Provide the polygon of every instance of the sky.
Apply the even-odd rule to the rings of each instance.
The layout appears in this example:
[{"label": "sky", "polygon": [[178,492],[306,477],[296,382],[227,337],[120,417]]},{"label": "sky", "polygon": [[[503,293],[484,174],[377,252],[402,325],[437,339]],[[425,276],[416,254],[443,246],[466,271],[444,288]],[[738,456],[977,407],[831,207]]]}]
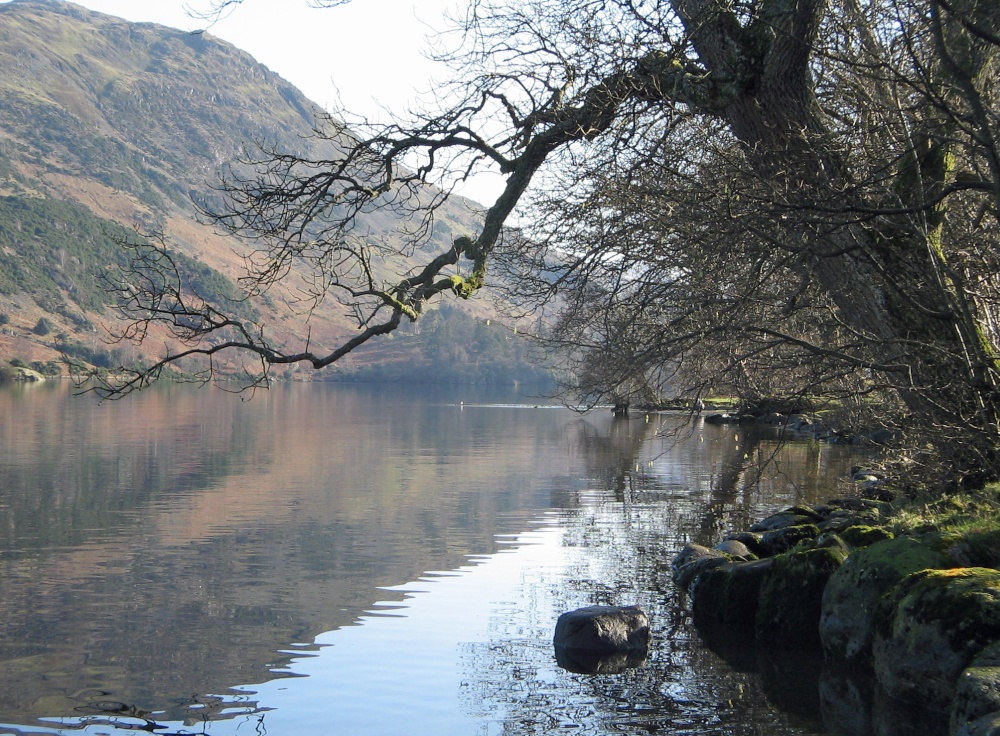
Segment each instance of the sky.
[{"label": "sky", "polygon": [[[403,109],[421,93],[433,88],[434,80],[447,77],[447,68],[426,58],[435,35],[449,27],[444,14],[455,14],[458,0],[354,0],[346,5],[330,8],[312,8],[307,0],[246,0],[206,30],[210,33],[237,46],[302,90],[314,102],[329,110],[339,98],[345,110],[372,118],[386,119],[386,111]],[[212,0],[72,0],[89,9],[138,22],[153,22],[186,30],[206,29],[206,22],[193,17],[189,11],[208,11]],[[484,176],[464,188],[460,193],[482,202],[491,203],[500,189],[499,177]]]}]

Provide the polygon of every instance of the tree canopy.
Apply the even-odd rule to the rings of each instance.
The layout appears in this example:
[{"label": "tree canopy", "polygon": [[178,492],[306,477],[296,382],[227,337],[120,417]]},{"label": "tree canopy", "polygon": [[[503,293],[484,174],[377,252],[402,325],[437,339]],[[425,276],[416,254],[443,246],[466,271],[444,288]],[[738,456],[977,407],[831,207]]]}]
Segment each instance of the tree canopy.
[{"label": "tree canopy", "polygon": [[[315,299],[339,299],[358,316],[358,333],[334,349],[282,351],[244,321],[225,318],[201,304],[191,307],[179,290],[139,298],[122,286],[122,308],[133,325],[160,321],[175,328],[187,347],[107,388],[117,393],[141,386],[180,357],[240,349],[260,357],[262,367],[298,361],[323,368],[367,341],[420,317],[429,301],[444,294],[466,299],[489,283],[529,307],[553,303],[560,315],[545,337],[565,355],[581,392],[593,399],[642,396],[663,388],[696,398],[712,391],[734,391],[749,398],[823,396],[864,411],[877,407],[897,427],[915,465],[926,464],[957,488],[1000,477],[1000,337],[998,333],[1000,176],[1000,7],[992,0],[471,0],[447,57],[456,73],[435,100],[387,125],[347,126],[331,116],[317,131],[345,143],[339,160],[309,161],[275,150],[263,150],[251,170],[222,183],[228,205],[205,213],[216,225],[259,244],[242,285],[252,294],[263,293],[296,263],[310,267]],[[486,204],[479,232],[457,233],[449,251],[427,253],[427,234],[437,207],[457,183],[485,167],[503,173],[507,185],[495,202]],[[354,230],[359,213],[393,211],[411,223],[408,245],[392,253]],[[425,264],[387,281],[383,275],[401,251],[426,255]],[[136,270],[167,262],[143,256]]]}]

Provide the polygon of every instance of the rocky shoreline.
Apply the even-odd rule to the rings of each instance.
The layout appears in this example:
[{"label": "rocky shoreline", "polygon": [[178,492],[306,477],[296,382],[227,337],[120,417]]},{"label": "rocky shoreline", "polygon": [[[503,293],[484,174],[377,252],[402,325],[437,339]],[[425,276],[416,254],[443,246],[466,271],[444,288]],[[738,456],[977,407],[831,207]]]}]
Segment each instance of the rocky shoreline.
[{"label": "rocky shoreline", "polygon": [[[838,499],[817,506],[797,506],[778,511],[744,531],[734,532],[712,548],[690,543],[672,560],[671,572],[674,583],[687,592],[695,625],[706,641],[725,651],[729,644],[752,642],[756,650],[778,657],[820,651],[826,666],[871,678],[891,699],[940,715],[948,733],[957,736],[1000,735],[1000,569],[1000,557],[995,523],[946,523],[930,517],[910,526],[899,523],[901,505],[883,499],[892,496],[872,483],[865,498]],[[845,734],[875,733],[869,729],[845,730]]]}]

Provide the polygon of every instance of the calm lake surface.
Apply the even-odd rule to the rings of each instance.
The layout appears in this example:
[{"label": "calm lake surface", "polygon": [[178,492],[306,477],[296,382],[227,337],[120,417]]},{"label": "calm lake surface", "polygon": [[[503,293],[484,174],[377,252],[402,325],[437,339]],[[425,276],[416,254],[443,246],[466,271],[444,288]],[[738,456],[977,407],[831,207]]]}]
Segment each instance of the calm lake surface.
[{"label": "calm lake surface", "polygon": [[[844,478],[855,458],[843,447],[813,443],[791,444],[776,455],[773,441],[747,439],[742,428],[697,425],[684,431],[682,417],[667,414],[613,421],[608,411],[581,415],[525,394],[486,395],[468,387],[402,392],[379,386],[281,385],[248,399],[215,389],[165,386],[110,404],[72,395],[68,385],[46,384],[0,389],[0,734],[91,734],[431,734],[826,734],[816,679],[731,665],[703,646],[665,568],[686,540],[708,543],[779,507],[828,499],[848,491]],[[641,604],[651,616],[655,637],[645,665],[616,675],[577,675],[557,667],[550,642],[558,613],[594,603]],[[742,465],[765,457],[773,459],[757,485]]]}]

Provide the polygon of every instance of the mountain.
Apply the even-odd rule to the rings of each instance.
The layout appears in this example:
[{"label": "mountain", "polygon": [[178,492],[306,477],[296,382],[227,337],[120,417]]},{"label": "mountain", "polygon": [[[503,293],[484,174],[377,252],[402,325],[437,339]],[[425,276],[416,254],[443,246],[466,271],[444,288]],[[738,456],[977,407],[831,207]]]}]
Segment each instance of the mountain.
[{"label": "mountain", "polygon": [[[212,203],[219,174],[258,141],[311,159],[337,157],[338,143],[313,135],[323,111],[289,83],[235,47],[205,33],[194,34],[152,24],[136,24],[54,0],[14,0],[0,6],[0,246],[0,362],[52,368],[65,353],[99,366],[114,366],[163,349],[156,339],[141,347],[106,343],[107,327],[114,319],[97,278],[101,270],[123,258],[113,237],[132,231],[160,232],[212,300],[224,302],[239,295],[235,285],[249,247],[199,222],[193,200]],[[353,355],[322,377],[421,377],[504,381],[538,375],[524,360],[525,348],[492,318],[491,305],[483,299],[439,309],[428,330],[413,328]],[[278,343],[333,346],[353,328],[347,316],[331,300],[307,319],[293,308],[294,292],[281,286],[248,308]],[[428,249],[439,253],[455,236],[476,231],[477,206],[453,197],[439,213]],[[376,212],[362,224],[375,238],[397,238],[401,222]],[[461,350],[442,351],[440,341],[458,331],[481,333]],[[288,372],[301,377],[311,373],[302,367]]]}]

